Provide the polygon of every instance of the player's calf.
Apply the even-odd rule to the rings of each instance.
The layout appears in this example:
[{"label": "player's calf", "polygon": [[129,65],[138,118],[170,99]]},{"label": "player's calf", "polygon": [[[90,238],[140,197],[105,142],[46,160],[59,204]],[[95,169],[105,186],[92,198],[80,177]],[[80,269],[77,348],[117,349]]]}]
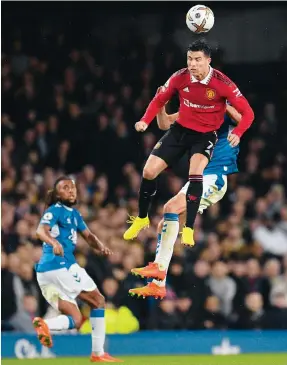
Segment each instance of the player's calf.
[{"label": "player's calf", "polygon": [[87,291],[82,291],[78,297],[89,305],[91,309],[90,316],[90,321],[92,329],[92,355],[91,359],[96,362],[96,358],[104,356],[105,330],[105,300],[104,296],[100,293],[98,289],[89,292]]},{"label": "player's calf", "polygon": [[156,178],[167,166],[164,160],[156,156],[150,155],[143,170],[143,174],[139,194],[139,213],[138,217],[133,218],[127,223],[132,223],[128,230],[124,234],[124,240],[131,240],[136,238],[141,230],[147,228],[149,225],[149,221],[148,214],[151,203],[153,197],[156,193]]},{"label": "player's calf", "polygon": [[[59,299],[58,308],[59,311],[66,315],[59,316],[55,318],[49,319],[46,321],[48,324],[50,329],[52,330],[56,328],[58,326],[57,330],[73,329],[74,328],[78,329],[81,327],[82,323],[82,315],[77,306],[73,303]],[[68,320],[68,323],[65,322]],[[62,325],[62,328],[59,327]]]}]

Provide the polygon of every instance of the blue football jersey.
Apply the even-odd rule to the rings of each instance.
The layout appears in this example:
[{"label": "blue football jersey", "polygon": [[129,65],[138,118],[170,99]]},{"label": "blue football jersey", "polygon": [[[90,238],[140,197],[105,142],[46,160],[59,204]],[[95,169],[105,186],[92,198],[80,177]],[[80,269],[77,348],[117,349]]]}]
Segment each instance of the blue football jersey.
[{"label": "blue football jersey", "polygon": [[87,227],[80,213],[75,209],[66,206],[60,203],[56,203],[48,208],[44,213],[40,221],[40,224],[46,224],[50,226],[50,235],[58,241],[63,247],[64,253],[64,257],[54,255],[53,248],[50,244],[43,242],[43,250],[41,258],[38,264],[36,264],[35,268],[37,272],[42,272],[60,269],[63,268],[69,268],[72,264],[76,263],[74,252],[77,241],[77,232],[84,231]]},{"label": "blue football jersey", "polygon": [[239,152],[239,145],[235,147],[231,147],[227,139],[229,132],[232,131],[236,124],[229,116],[225,115],[225,118],[223,124],[217,132],[218,136],[218,140],[215,146],[213,154],[211,160],[207,166],[204,171],[204,175],[216,174],[219,175],[227,175],[232,174],[238,172],[237,159]]}]

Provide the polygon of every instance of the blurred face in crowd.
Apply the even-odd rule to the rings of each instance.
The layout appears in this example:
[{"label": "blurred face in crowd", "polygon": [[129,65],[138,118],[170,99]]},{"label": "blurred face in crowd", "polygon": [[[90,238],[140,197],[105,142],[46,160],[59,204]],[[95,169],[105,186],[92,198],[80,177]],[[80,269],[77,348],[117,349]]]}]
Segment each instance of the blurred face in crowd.
[{"label": "blurred face in crowd", "polygon": [[103,285],[103,291],[106,297],[112,297],[116,295],[118,288],[118,283],[115,279],[111,278],[108,278],[104,280]]},{"label": "blurred face in crowd", "polygon": [[175,301],[168,299],[164,299],[160,304],[160,308],[166,313],[173,313],[175,310],[176,305]]},{"label": "blurred face in crowd", "polygon": [[28,224],[26,220],[22,220],[18,221],[18,222],[16,226],[16,231],[19,236],[29,236],[30,232]]},{"label": "blurred face in crowd", "polygon": [[219,311],[220,306],[219,305],[219,299],[215,296],[210,296],[206,299],[205,308],[209,311],[215,313],[215,312]]},{"label": "blurred face in crowd", "polygon": [[133,244],[129,249],[129,254],[133,256],[137,266],[141,266],[143,264],[144,260],[144,250],[142,245],[138,244]]},{"label": "blurred face in crowd", "polygon": [[278,308],[287,308],[287,296],[286,294],[282,292],[283,293],[276,293],[271,300],[272,305]]},{"label": "blurred face in crowd", "polygon": [[62,142],[59,147],[59,153],[61,156],[65,155],[69,152],[70,146],[70,142],[65,140],[65,141]]},{"label": "blurred face in crowd", "polygon": [[35,314],[36,311],[38,306],[37,301],[35,297],[31,295],[25,295],[23,299],[23,304],[24,308],[27,312],[31,314]]},{"label": "blurred face in crowd", "polygon": [[14,273],[18,273],[19,271],[20,263],[20,259],[17,254],[10,254],[8,257],[8,267],[9,271],[13,272]]},{"label": "blurred face in crowd", "polygon": [[24,139],[26,143],[26,144],[31,145],[35,140],[35,130],[31,129],[29,129],[25,132]]},{"label": "blurred face in crowd", "polygon": [[267,205],[268,207],[266,199],[262,198],[259,198],[256,202],[255,208],[257,215],[261,215],[267,211]]},{"label": "blurred face in crowd", "polygon": [[241,239],[241,229],[239,227],[235,226],[230,229],[228,234],[228,238],[232,240],[237,240]]},{"label": "blurred face in crowd", "polygon": [[135,263],[135,259],[134,256],[130,255],[125,255],[123,259],[123,263],[122,263],[125,270],[125,271],[130,272],[131,269],[134,268]]},{"label": "blurred face in crowd", "polygon": [[259,276],[260,274],[260,266],[258,260],[254,259],[249,259],[246,264],[247,268],[247,273],[248,277],[253,278],[255,278]]},{"label": "blurred face in crowd", "polygon": [[43,135],[46,133],[46,125],[45,123],[41,121],[42,122],[38,122],[36,126],[36,128],[38,135],[42,136]]},{"label": "blurred face in crowd", "polygon": [[262,309],[263,305],[263,301],[262,296],[260,293],[252,293],[248,295],[247,295],[245,299],[245,304],[247,308],[253,312],[256,312]]},{"label": "blurred face in crowd", "polygon": [[7,255],[3,252],[1,252],[1,268],[4,269],[7,267],[8,261]]},{"label": "blurred face in crowd", "polygon": [[227,265],[225,263],[218,261],[213,266],[212,271],[212,275],[216,278],[220,279],[225,277],[227,273]]},{"label": "blurred face in crowd", "polygon": [[238,277],[241,277],[245,275],[246,271],[246,266],[244,262],[235,262],[232,267],[234,275]]},{"label": "blurred face in crowd", "polygon": [[57,196],[63,204],[68,205],[66,206],[71,206],[75,204],[77,199],[77,191],[76,186],[74,180],[61,180],[57,185],[56,190]]},{"label": "blurred face in crowd", "polygon": [[86,165],[83,170],[83,174],[87,183],[91,183],[94,179],[95,177],[95,169],[90,165]]},{"label": "blurred face in crowd", "polygon": [[209,264],[205,261],[201,260],[198,260],[195,264],[194,269],[195,275],[198,277],[203,278],[210,274],[210,268]]},{"label": "blurred face in crowd", "polygon": [[278,276],[280,273],[280,265],[279,261],[275,259],[270,259],[272,260],[268,260],[265,265],[265,275],[270,278],[272,278]]},{"label": "blurred face in crowd", "polygon": [[183,266],[181,264],[177,263],[173,263],[170,268],[171,274],[175,276],[180,276],[182,274],[183,270]]},{"label": "blurred face in crowd", "polygon": [[282,207],[281,212],[280,210],[281,218],[282,220],[287,221],[287,206],[283,206],[285,207]]},{"label": "blurred face in crowd", "polygon": [[209,67],[211,60],[211,58],[206,55],[203,51],[188,51],[187,54],[187,65],[188,69],[191,74],[191,75],[200,80],[204,79],[207,75],[209,71]]},{"label": "blurred face in crowd", "polygon": [[191,299],[187,297],[185,297],[177,299],[177,308],[182,312],[187,312],[190,308],[192,304],[192,303]]},{"label": "blurred face in crowd", "polygon": [[27,264],[25,263],[20,266],[19,274],[21,278],[27,281],[31,281],[33,278],[33,269],[32,265]]}]

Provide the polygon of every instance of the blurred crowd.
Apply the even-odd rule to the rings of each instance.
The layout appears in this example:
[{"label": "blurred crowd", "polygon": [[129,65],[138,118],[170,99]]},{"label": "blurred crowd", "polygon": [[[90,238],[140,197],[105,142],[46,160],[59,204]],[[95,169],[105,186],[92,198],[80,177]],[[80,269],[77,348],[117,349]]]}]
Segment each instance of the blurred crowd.
[{"label": "blurred crowd", "polygon": [[[247,85],[246,94],[255,111],[256,119],[253,127],[243,137],[239,163],[241,173],[229,176],[227,193],[222,201],[197,217],[195,228],[196,247],[185,250],[178,241],[175,247],[167,281],[167,297],[162,301],[150,300],[136,300],[127,295],[128,289],[145,284],[142,280],[130,274],[132,268],[145,265],[154,258],[157,235],[157,225],[161,218],[164,203],[180,190],[187,177],[187,163],[185,159],[162,174],[159,179],[158,193],[152,207],[151,226],[140,234],[137,241],[129,243],[122,239],[128,215],[137,215],[137,200],[143,164],[161,134],[154,124],[144,135],[138,135],[134,130],[134,123],[138,121],[156,90],[173,72],[184,66],[185,58],[171,36],[162,36],[155,45],[148,44],[134,26],[121,29],[116,39],[104,39],[100,32],[95,32],[91,41],[83,45],[67,31],[48,26],[42,28],[43,37],[30,31],[15,32],[6,36],[2,53],[2,113],[1,117],[2,137],[1,157],[2,169],[1,187],[2,199],[1,246],[2,330],[33,331],[30,319],[36,315],[46,316],[53,315],[53,311],[44,300],[35,279],[34,265],[41,256],[41,244],[34,235],[44,207],[45,192],[53,185],[56,178],[65,173],[75,177],[78,187],[78,208],[91,229],[115,252],[108,259],[94,255],[79,236],[76,252],[77,262],[86,269],[106,298],[108,333],[131,331],[142,329],[204,329],[225,328],[242,329],[287,328],[287,195],[286,110],[286,90],[279,84],[275,94],[267,87],[263,90]],[[214,66],[224,71],[229,69],[219,52],[215,52]],[[239,80],[244,84],[244,74],[234,72],[231,76],[241,87]],[[177,106],[176,101],[169,106],[173,112]],[[84,305],[79,303],[84,313],[88,314]],[[113,60],[105,58],[108,53]]]}]

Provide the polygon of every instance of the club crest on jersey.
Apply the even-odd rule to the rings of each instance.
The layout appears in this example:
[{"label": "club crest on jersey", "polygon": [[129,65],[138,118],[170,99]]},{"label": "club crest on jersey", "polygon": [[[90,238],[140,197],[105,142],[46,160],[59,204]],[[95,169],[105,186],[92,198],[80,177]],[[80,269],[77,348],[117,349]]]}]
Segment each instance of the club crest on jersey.
[{"label": "club crest on jersey", "polygon": [[213,89],[208,88],[207,90],[206,88],[206,96],[208,100],[210,100],[214,99],[216,95],[216,91]]},{"label": "club crest on jersey", "polygon": [[160,147],[162,143],[163,142],[158,142],[154,147],[154,149],[156,149],[160,148]]}]

